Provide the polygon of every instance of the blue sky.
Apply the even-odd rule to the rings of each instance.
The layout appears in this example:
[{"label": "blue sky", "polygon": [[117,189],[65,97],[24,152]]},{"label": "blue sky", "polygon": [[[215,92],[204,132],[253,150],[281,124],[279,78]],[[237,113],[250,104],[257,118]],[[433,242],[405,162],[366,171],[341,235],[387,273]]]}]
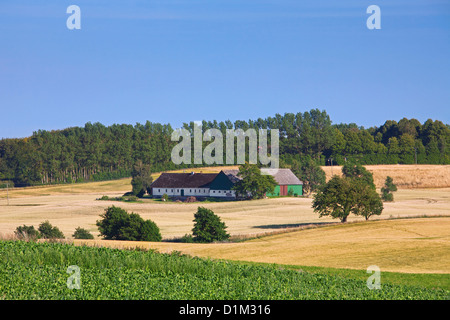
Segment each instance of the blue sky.
[{"label": "blue sky", "polygon": [[[130,1],[0,0],[0,138],[29,136],[39,129],[52,130],[98,122],[108,125],[115,123],[132,124],[150,122],[170,123],[175,129],[185,122],[200,120],[244,120],[262,118],[288,112],[304,112],[314,108],[327,111],[334,123],[355,123],[366,127],[382,125],[386,120],[399,120],[404,117],[417,119],[422,122],[429,118],[450,124],[450,2],[446,0],[386,1],[336,0],[318,1],[276,0],[164,0]],[[381,8],[381,30],[370,30],[366,27],[367,7],[374,4]],[[66,8],[74,3],[81,8],[81,30],[68,30]]]}]

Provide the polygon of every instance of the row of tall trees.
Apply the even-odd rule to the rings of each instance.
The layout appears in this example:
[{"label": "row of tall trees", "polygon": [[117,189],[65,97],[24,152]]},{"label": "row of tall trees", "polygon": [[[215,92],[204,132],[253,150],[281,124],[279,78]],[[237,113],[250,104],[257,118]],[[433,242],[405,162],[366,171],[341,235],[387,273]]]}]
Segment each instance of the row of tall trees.
[{"label": "row of tall trees", "polygon": [[[104,180],[130,176],[136,164],[140,161],[142,165],[149,166],[152,172],[204,165],[191,163],[178,166],[171,161],[171,151],[178,142],[170,140],[173,129],[169,124],[147,123],[134,125],[116,124],[107,127],[99,123],[88,123],[83,127],[75,127],[53,131],[39,130],[29,137],[18,139],[0,139],[0,180],[10,180],[16,185],[25,185],[67,183],[81,181]],[[409,164],[450,164],[450,127],[438,120],[427,120],[422,124],[418,120],[404,118],[399,121],[388,120],[382,126],[365,129],[354,124],[333,124],[327,112],[313,109],[306,112],[277,114],[273,117],[261,118],[245,121],[202,121],[202,133],[209,129],[219,129],[225,139],[227,129],[278,129],[280,133],[280,166],[291,167],[310,159],[320,165],[343,164],[348,160],[357,161],[362,164],[392,164],[396,163]],[[194,135],[195,123],[183,123],[184,128]],[[203,141],[202,149],[213,142]],[[270,133],[268,143],[270,152]]]},{"label": "row of tall trees", "polygon": [[75,127],[62,130],[50,131],[39,130],[30,137],[22,139],[0,139],[0,180],[11,180],[16,185],[50,184],[112,179],[130,176],[139,159],[158,171],[176,167],[170,162],[170,155],[173,144],[170,140],[172,129],[169,125],[148,122],[144,125],[114,125],[107,127],[99,123],[88,123],[83,127]]}]

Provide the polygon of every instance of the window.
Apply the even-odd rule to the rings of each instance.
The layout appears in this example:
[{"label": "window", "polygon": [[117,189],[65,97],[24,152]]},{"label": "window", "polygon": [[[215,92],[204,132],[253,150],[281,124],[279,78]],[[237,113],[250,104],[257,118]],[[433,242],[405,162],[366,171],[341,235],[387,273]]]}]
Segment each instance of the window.
[{"label": "window", "polygon": [[162,190],[158,189],[158,193],[159,192]]}]

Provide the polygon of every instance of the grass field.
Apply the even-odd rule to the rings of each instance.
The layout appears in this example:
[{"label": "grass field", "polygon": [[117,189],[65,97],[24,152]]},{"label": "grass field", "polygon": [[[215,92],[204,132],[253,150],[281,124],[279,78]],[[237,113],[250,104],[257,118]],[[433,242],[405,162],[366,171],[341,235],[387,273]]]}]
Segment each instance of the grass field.
[{"label": "grass field", "polygon": [[[234,299],[253,300],[351,299],[393,299],[397,300],[410,299],[448,299],[450,291],[442,289],[432,289],[421,286],[416,286],[383,282],[379,290],[370,290],[364,279],[354,279],[317,272],[310,272],[281,268],[275,265],[254,265],[194,258],[176,253],[172,254],[162,254],[151,251],[142,251],[116,250],[108,248],[82,247],[56,243],[29,243],[21,241],[0,241],[0,299],[84,299],[89,300],[96,299],[187,299],[230,300]],[[69,266],[78,266],[80,280],[78,289],[71,289],[67,283],[74,285],[69,276],[74,277],[73,273],[67,271]]]}]

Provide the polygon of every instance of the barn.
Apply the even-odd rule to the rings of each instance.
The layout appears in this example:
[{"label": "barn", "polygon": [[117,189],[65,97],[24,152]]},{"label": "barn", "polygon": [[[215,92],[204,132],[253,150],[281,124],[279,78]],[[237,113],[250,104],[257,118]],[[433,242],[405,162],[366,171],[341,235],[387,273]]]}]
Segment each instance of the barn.
[{"label": "barn", "polygon": [[[291,195],[298,196],[302,195],[302,189],[303,185],[302,181],[297,178],[293,172],[289,169],[283,169],[261,168],[261,173],[266,174],[272,175],[277,183],[278,184],[275,189],[273,193],[268,193],[265,195],[269,197],[278,196],[284,196]],[[237,176],[239,170],[224,170],[220,172],[227,176],[231,184],[235,184],[241,178]]]},{"label": "barn", "polygon": [[[166,193],[169,197],[180,198],[192,196],[199,198],[213,197],[227,199],[236,199],[236,193],[232,188],[241,178],[237,175],[240,170],[223,170],[218,173],[163,173],[151,184],[151,193],[153,197],[161,197]],[[268,193],[267,196],[302,195],[302,182],[294,175],[290,169],[275,169],[261,168],[262,174],[268,174],[272,175],[278,184],[273,193]]]},{"label": "barn", "polygon": [[278,184],[273,193],[268,193],[265,195],[269,197],[272,196],[285,196],[289,195],[298,196],[302,195],[302,191],[303,183],[297,177],[290,169],[279,169],[265,168],[261,168],[261,173],[268,174],[272,175],[277,183]]}]

